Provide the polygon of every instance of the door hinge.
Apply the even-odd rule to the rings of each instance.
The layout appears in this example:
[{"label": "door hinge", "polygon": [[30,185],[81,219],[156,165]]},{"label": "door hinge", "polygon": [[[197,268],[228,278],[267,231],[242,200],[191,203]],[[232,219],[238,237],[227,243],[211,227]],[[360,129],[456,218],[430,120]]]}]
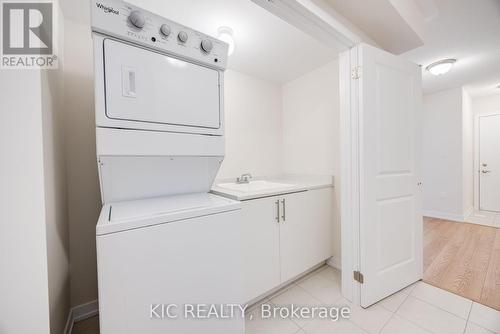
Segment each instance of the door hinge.
[{"label": "door hinge", "polygon": [[359,79],[361,76],[361,68],[360,66],[356,66],[352,68],[351,73],[351,78],[354,79]]},{"label": "door hinge", "polygon": [[362,284],[364,283],[364,277],[362,273],[358,271],[354,271],[353,274],[354,280]]}]

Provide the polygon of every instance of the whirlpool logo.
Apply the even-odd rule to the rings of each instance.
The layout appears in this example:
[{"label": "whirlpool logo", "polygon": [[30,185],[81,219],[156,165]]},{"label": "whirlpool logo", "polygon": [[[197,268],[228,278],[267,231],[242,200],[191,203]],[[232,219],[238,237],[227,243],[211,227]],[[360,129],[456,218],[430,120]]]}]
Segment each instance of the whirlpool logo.
[{"label": "whirlpool logo", "polygon": [[107,6],[101,3],[97,2],[96,4],[97,8],[102,9],[105,13],[109,13],[117,15],[119,15],[119,10],[115,10],[113,7]]},{"label": "whirlpool logo", "polygon": [[55,41],[56,30],[55,27],[54,4],[50,1],[24,2],[2,1],[2,45],[1,68],[6,69],[26,69],[39,68],[48,69],[57,68],[57,57],[55,53],[56,46]]}]

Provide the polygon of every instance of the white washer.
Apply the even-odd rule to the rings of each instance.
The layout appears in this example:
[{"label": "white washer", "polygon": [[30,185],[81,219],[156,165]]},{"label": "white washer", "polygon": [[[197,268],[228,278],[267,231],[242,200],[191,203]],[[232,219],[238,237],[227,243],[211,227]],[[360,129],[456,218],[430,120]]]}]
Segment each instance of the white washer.
[{"label": "white washer", "polygon": [[[93,0],[92,4],[92,33],[94,49],[96,127],[97,158],[103,206],[96,230],[101,334],[131,333],[199,333],[244,334],[244,318],[233,305],[243,303],[241,268],[241,234],[240,203],[214,195],[209,191],[224,157],[223,87],[228,47],[225,43],[119,0]],[[218,316],[228,316],[230,311],[236,311],[230,319],[195,319],[191,313],[183,314],[195,304],[219,307]],[[170,315],[176,315],[176,319],[170,319],[165,309],[169,304]],[[224,314],[219,312],[224,305]]]},{"label": "white washer", "polygon": [[[244,318],[237,317],[223,320],[213,318],[209,320],[184,318],[183,314],[191,304],[238,304],[242,302],[241,292],[241,234],[239,221],[240,203],[210,194],[192,194],[187,195],[104,204],[97,226],[97,239],[99,302],[101,333],[163,333],[244,333]],[[175,305],[171,312],[178,319],[169,319],[162,311],[161,305]]]}]

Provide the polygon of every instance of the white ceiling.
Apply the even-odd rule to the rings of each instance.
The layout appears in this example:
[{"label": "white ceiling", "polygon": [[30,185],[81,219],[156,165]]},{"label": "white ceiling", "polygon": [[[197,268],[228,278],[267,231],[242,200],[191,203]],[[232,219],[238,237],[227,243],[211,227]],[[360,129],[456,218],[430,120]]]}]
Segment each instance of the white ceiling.
[{"label": "white ceiling", "polygon": [[[286,82],[322,65],[337,57],[338,50],[329,48],[248,0],[128,0],[136,5],[211,35],[215,36],[218,26],[231,26],[235,32],[236,49],[229,61],[230,68],[258,77],[278,83]],[[424,94],[461,86],[465,86],[472,96],[480,96],[500,93],[500,89],[496,88],[500,83],[500,0],[417,0],[416,3],[425,19],[423,37],[425,45],[402,54],[402,56],[424,67],[435,61],[446,58],[457,58],[458,60],[451,72],[443,76],[436,77],[423,70]],[[63,0],[62,4],[66,17],[88,25],[88,2],[79,0]],[[364,0],[349,0],[366,9]],[[328,0],[331,5],[345,0]]]},{"label": "white ceiling", "polygon": [[234,31],[235,51],[229,59],[229,68],[277,83],[285,83],[324,64],[338,57],[338,51],[329,48],[255,4],[249,0],[171,0],[167,1],[149,0],[130,0],[133,4],[190,27],[216,37],[218,26],[230,26]]},{"label": "white ceiling", "polygon": [[400,54],[419,46],[423,45],[422,35],[424,16],[422,9],[415,4],[414,0],[401,1],[387,0],[326,0],[331,7],[359,28],[375,42],[380,47],[394,54]]},{"label": "white ceiling", "polygon": [[[234,31],[234,36],[236,47],[235,51],[229,59],[229,68],[276,83],[284,83],[321,66],[338,57],[338,50],[345,47],[339,43],[338,49],[328,47],[249,0],[126,0],[130,3],[215,37],[219,26],[230,26]],[[90,9],[88,1],[76,0],[62,0],[61,5],[65,18],[86,25],[90,22]]]},{"label": "white ceiling", "polygon": [[500,89],[495,88],[500,84],[500,1],[496,0],[434,0],[436,8],[428,18],[425,24],[425,32],[424,45],[411,51],[404,53],[402,56],[424,66],[441,59],[448,58],[458,58],[457,62],[451,71],[445,75],[436,77],[424,70],[423,75],[424,93],[430,93],[464,85],[472,96],[481,96],[495,94],[500,94]]}]

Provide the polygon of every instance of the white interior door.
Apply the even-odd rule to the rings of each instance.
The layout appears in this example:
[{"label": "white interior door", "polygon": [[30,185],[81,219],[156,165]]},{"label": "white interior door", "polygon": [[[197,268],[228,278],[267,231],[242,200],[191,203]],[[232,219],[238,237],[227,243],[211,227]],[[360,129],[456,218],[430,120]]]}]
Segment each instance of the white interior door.
[{"label": "white interior door", "polygon": [[500,125],[500,114],[495,115],[481,116],[479,119],[479,146],[480,164],[479,168],[480,190],[480,209],[483,210],[500,212]]},{"label": "white interior door", "polygon": [[421,85],[421,69],[415,64],[376,48],[366,45],[359,45],[357,49],[357,61],[360,68],[358,79],[354,78],[358,88],[359,104],[359,187],[360,194],[359,213],[359,269],[363,277],[363,282],[360,286],[360,303],[364,308],[422,278],[422,226],[420,176],[420,118],[422,98]]}]

